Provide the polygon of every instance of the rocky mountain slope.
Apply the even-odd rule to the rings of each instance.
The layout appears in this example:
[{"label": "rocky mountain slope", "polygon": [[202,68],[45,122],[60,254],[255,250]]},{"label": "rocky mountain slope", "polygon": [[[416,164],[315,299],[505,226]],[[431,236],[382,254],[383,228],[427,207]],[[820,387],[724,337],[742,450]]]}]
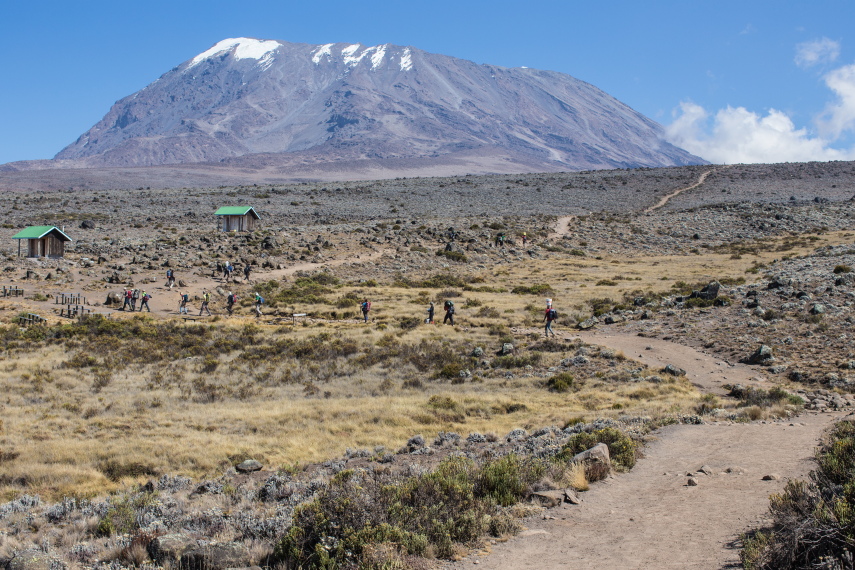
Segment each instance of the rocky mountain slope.
[{"label": "rocky mountain slope", "polygon": [[335,44],[313,45],[240,38],[225,40],[171,70],[140,91],[117,102],[104,118],[55,157],[87,166],[137,166],[228,161],[252,167],[280,162],[286,168],[315,163],[416,159],[444,163],[466,156],[466,173],[482,160],[492,173],[699,164],[705,161],[663,141],[661,126],[591,85],[559,72],[485,65],[407,47],[388,45]]}]

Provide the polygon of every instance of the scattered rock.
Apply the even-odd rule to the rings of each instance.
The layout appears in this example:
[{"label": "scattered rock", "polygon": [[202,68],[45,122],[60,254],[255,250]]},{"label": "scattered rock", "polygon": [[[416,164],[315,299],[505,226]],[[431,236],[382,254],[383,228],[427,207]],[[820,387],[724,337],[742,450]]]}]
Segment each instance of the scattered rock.
[{"label": "scattered rock", "polygon": [[675,366],[671,364],[667,364],[663,370],[663,372],[673,376],[685,376],[687,372],[683,369]]},{"label": "scattered rock", "polygon": [[780,475],[776,474],[767,474],[762,477],[762,480],[767,481],[776,481],[781,479]]},{"label": "scattered rock", "polygon": [[697,478],[695,477],[689,477],[687,483],[688,486],[697,486],[698,484],[699,483]]},{"label": "scattered rock", "polygon": [[258,471],[262,469],[262,464],[256,460],[248,459],[235,466],[235,468],[238,472],[245,473],[253,472]]}]

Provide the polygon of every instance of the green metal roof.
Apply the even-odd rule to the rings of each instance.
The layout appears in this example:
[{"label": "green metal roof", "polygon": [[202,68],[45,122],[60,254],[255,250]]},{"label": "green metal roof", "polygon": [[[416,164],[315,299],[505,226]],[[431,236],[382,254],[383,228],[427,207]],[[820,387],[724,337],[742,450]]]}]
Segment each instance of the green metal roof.
[{"label": "green metal roof", "polygon": [[11,238],[14,239],[39,239],[54,231],[58,233],[65,241],[72,241],[71,238],[59,229],[54,226],[32,226],[26,228]]},{"label": "green metal roof", "polygon": [[214,214],[218,216],[225,215],[236,215],[241,216],[251,212],[256,219],[260,219],[260,217],[255,211],[253,207],[243,206],[225,206],[219,208]]}]

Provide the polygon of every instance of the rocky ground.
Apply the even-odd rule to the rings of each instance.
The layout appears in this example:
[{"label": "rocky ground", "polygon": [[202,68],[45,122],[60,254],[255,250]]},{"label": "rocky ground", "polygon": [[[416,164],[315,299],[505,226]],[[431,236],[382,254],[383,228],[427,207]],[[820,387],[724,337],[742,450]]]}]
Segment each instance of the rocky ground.
[{"label": "rocky ground", "polygon": [[[157,318],[174,318],[175,308],[162,282],[166,268],[174,268],[181,288],[197,296],[205,289],[217,291],[218,309],[226,290],[234,288],[248,296],[252,288],[240,278],[224,283],[217,268],[230,259],[238,273],[249,263],[253,282],[290,279],[298,272],[329,271],[345,281],[392,286],[404,279],[424,278],[438,271],[460,277],[476,288],[486,276],[543,269],[554,285],[574,263],[585,263],[582,273],[631,260],[639,266],[663,267],[666,258],[702,264],[716,256],[750,269],[721,275],[701,271],[704,280],[676,283],[673,275],[664,275],[661,287],[582,301],[571,311],[563,308],[559,329],[567,342],[575,342],[578,321],[600,338],[584,341],[627,353],[625,365],[600,356],[600,349],[578,344],[573,358],[536,373],[624,373],[627,382],[663,377],[662,361],[644,361],[663,342],[676,354],[707,354],[736,379],[699,386],[724,402],[731,383],[760,387],[785,386],[821,418],[852,407],[855,388],[855,355],[848,343],[855,320],[855,248],[849,244],[855,233],[855,163],[696,167],[561,174],[410,179],[352,183],[265,185],[177,189],[6,191],[11,206],[2,224],[9,237],[26,225],[57,224],[74,238],[65,260],[22,260],[10,239],[0,246],[3,284],[24,287],[26,296],[0,299],[0,320],[11,324],[21,312],[36,312],[55,322],[62,321],[55,296],[63,292],[84,294],[93,313],[114,313],[107,296],[129,286],[156,290],[152,305]],[[282,528],[289,526],[294,507],[310,498],[332,475],[346,468],[393,471],[402,475],[421,473],[452,452],[478,460],[514,452],[530,455],[553,455],[571,434],[615,424],[643,439],[654,421],[650,418],[624,417],[596,422],[513,431],[507,434],[441,434],[434,439],[415,436],[398,449],[350,449],[342,456],[288,472],[250,463],[203,481],[168,474],[114,498],[70,498],[57,503],[26,495],[0,506],[0,553],[15,570],[68,566],[166,564],[179,560],[189,567],[223,568],[265,563]],[[262,230],[247,236],[218,233],[212,213],[218,206],[252,204],[262,214]],[[723,426],[738,431],[746,418],[724,404],[674,413],[674,422]],[[123,508],[136,517],[141,534],[119,534],[97,526]],[[512,331],[520,344],[539,332],[536,319]],[[806,458],[823,422],[810,420],[817,426],[793,453]],[[707,171],[704,182],[648,212],[662,197],[693,184]],[[713,279],[719,283],[714,300],[691,294]],[[731,539],[742,529],[722,517],[716,532]],[[290,316],[291,307],[276,307],[266,317]],[[751,445],[762,446],[775,437],[763,432]],[[629,272],[600,287],[617,289]],[[494,244],[499,231],[509,236],[504,248]],[[752,495],[750,518],[763,505]],[[766,497],[769,489],[753,485],[751,492]],[[698,372],[686,365],[682,371],[691,381]],[[496,566],[521,555],[503,553]],[[786,419],[802,409],[798,406],[782,411]],[[438,251],[465,256],[465,261],[442,255]],[[739,465],[752,460],[749,448]]]}]

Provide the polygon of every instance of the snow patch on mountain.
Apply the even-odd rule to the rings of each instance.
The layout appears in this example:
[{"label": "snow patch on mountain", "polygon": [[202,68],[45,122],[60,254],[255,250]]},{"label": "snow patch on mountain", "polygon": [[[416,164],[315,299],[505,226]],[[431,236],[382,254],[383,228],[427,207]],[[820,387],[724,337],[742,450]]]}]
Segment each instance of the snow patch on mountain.
[{"label": "snow patch on mountain", "polygon": [[317,50],[313,54],[312,60],[315,64],[319,64],[322,58],[325,56],[329,59],[331,58],[332,54],[331,48],[335,45],[331,43],[319,46]]},{"label": "snow patch on mountain", "polygon": [[382,63],[386,53],[387,45],[382,45],[373,47],[374,52],[371,57],[372,66],[372,70],[378,68]]},{"label": "snow patch on mountain", "polygon": [[273,52],[282,45],[277,41],[271,40],[258,40],[250,38],[230,38],[220,41],[208,50],[200,54],[193,58],[188,66],[188,69],[197,65],[206,59],[227,51],[234,50],[233,57],[238,60],[245,59],[256,59],[263,68],[269,67],[272,62]]},{"label": "snow patch on mountain", "polygon": [[409,71],[413,69],[412,57],[411,53],[410,48],[405,48],[400,61],[400,69],[403,71]]}]

